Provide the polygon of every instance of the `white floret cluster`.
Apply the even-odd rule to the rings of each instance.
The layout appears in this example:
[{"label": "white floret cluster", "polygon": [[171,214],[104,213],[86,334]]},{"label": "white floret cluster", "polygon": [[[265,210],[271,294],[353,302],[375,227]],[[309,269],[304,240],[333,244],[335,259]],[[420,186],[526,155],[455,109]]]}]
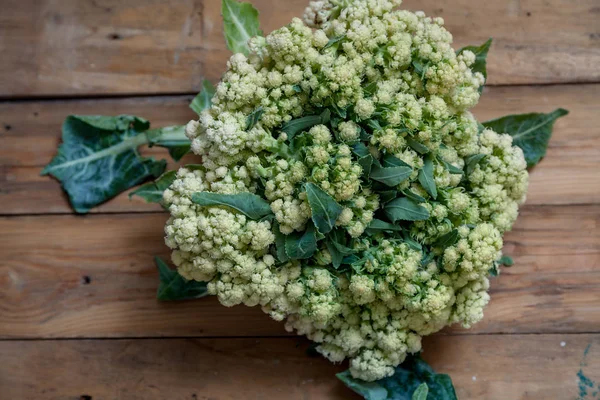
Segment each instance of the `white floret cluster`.
[{"label": "white floret cluster", "polygon": [[[209,109],[186,127],[194,152],[202,157],[202,166],[183,167],[163,197],[171,215],[165,229],[167,245],[173,249],[172,259],[183,277],[208,282],[208,289],[225,305],[259,305],[276,320],[285,320],[286,329],[302,334],[319,344],[318,350],[333,362],[349,358],[352,376],[370,381],[390,375],[407,354],[421,350],[421,338],[455,322],[468,327],[480,320],[488,300],[488,271],[501,256],[502,234],[511,229],[526,193],[528,177],[522,151],[512,145],[511,136],[481,129],[469,109],[477,104],[484,76],[471,70],[476,56],[468,50],[457,55],[442,19],[396,9],[401,0],[319,0],[311,3],[304,16],[266,36],[250,40],[251,55],[232,55]],[[334,266],[332,250],[323,234],[312,258],[280,260],[277,237],[305,233],[313,222],[305,186],[308,182],[316,185],[342,207],[334,228],[352,254],[346,264]],[[272,217],[254,220],[228,206],[200,206],[191,200],[196,192],[228,194],[251,192],[269,202]],[[397,222],[400,230],[372,232],[369,228],[374,219],[383,219],[390,192],[395,196],[412,195],[430,215],[426,220]],[[390,188],[372,180],[357,151],[358,144],[379,164],[391,159],[413,170],[408,178]],[[419,178],[427,160],[432,163],[437,196],[432,196]],[[291,134],[287,127],[308,116],[316,121]],[[249,117],[258,115],[256,123],[248,124]],[[454,239],[445,246],[443,241],[454,234]]]}]

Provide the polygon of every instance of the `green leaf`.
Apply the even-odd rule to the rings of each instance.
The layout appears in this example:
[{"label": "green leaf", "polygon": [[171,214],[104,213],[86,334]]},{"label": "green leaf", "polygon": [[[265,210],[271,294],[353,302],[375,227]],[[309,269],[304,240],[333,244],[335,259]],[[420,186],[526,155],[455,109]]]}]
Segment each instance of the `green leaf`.
[{"label": "green leaf", "polygon": [[330,38],[328,42],[323,48],[324,50],[334,46],[337,50],[337,44],[344,40],[346,36],[344,35],[339,36]]},{"label": "green leaf", "polygon": [[332,258],[332,262],[333,266],[337,269],[344,261],[345,256],[353,255],[355,252],[354,250],[346,246],[345,230],[340,228],[335,228],[331,233],[327,239],[326,246]]},{"label": "green leaf", "polygon": [[202,111],[209,108],[211,105],[211,101],[216,91],[214,85],[208,80],[204,79],[202,82],[202,88],[200,92],[193,100],[190,104],[190,108],[200,115]]},{"label": "green leaf", "polygon": [[246,130],[248,131],[252,129],[258,122],[262,116],[264,112],[264,110],[262,106],[257,107],[252,113],[248,115],[246,123]]},{"label": "green leaf", "polygon": [[436,240],[433,245],[440,248],[445,249],[453,245],[458,241],[459,237],[458,231],[457,229],[453,229],[453,230],[443,235]]},{"label": "green leaf", "polygon": [[171,129],[165,128],[148,132],[149,124],[147,120],[135,116],[123,115],[115,117],[101,116],[80,116],[70,115],[64,121],[62,129],[62,141],[57,154],[40,174],[45,175],[50,174],[60,181],[70,200],[72,206],[77,213],[86,213],[93,207],[104,202],[120,193],[145,181],[160,176],[167,165],[165,160],[158,161],[140,156],[138,147],[145,144],[167,145],[182,140],[189,142],[182,131],[175,128]]},{"label": "green leaf", "polygon": [[279,225],[277,221],[272,224],[274,224],[275,243],[276,249],[276,254],[279,262],[283,263],[289,260],[289,258],[285,250],[286,235],[281,233]]},{"label": "green leaf", "polygon": [[370,178],[376,181],[383,183],[388,186],[392,187],[396,186],[404,181],[409,178],[412,172],[412,168],[404,166],[392,167],[381,167],[375,163],[371,169]]},{"label": "green leaf", "polygon": [[418,175],[418,179],[420,183],[427,192],[435,199],[437,198],[437,190],[433,175],[434,169],[433,163],[433,159],[430,155],[424,158],[424,164],[423,168],[419,171]]},{"label": "green leaf", "polygon": [[439,159],[440,163],[452,174],[463,174],[463,170],[451,164],[440,158]]},{"label": "green leaf", "polygon": [[[365,382],[361,380],[353,378],[350,373],[346,371],[336,375],[341,380],[351,389],[362,396],[367,400],[407,400],[414,399],[416,395],[426,397],[416,397],[417,399],[440,400],[457,400],[457,398],[452,382],[449,376],[445,374],[438,374],[424,361],[417,355],[413,356],[409,356],[400,366],[396,367],[394,375],[374,382]],[[427,389],[422,389],[424,383]]]},{"label": "green leaf", "polygon": [[404,189],[403,191],[402,189],[402,194],[403,194],[410,199],[418,203],[425,203],[426,201],[426,199],[420,196],[408,189]]},{"label": "green leaf", "polygon": [[288,140],[292,140],[294,136],[298,133],[306,130],[316,125],[328,123],[330,120],[331,112],[327,109],[319,115],[311,115],[295,119],[290,121],[283,125],[281,131],[286,133],[288,136]]},{"label": "green leaf", "polygon": [[[487,81],[487,55],[492,43],[492,38],[491,38],[483,44],[479,46],[468,46],[461,49],[457,51],[457,55],[459,55],[466,50],[469,50],[475,54],[476,58],[474,64],[470,67],[473,72],[477,72],[482,73],[484,77]],[[483,86],[478,89],[481,94]]]},{"label": "green leaf", "polygon": [[190,141],[185,134],[185,126],[171,126],[169,127],[161,128],[148,131],[146,134],[149,140],[150,147],[157,146],[167,148],[171,156],[175,161],[179,161],[182,157],[190,151],[191,142]]},{"label": "green leaf", "polygon": [[385,191],[381,191],[377,193],[379,197],[381,204],[385,204],[391,201],[397,197],[398,193],[397,191],[393,190],[387,190]]},{"label": "green leaf", "polygon": [[554,123],[557,119],[568,114],[567,110],[560,108],[548,114],[540,113],[534,113],[508,116],[482,123],[486,128],[490,128],[499,133],[507,133],[513,137],[513,144],[519,147],[523,150],[528,167],[534,166],[545,156],[549,140],[551,136]]},{"label": "green leaf", "polygon": [[415,391],[412,396],[412,400],[427,400],[427,398],[429,390],[427,385],[428,384],[424,382],[419,385]]},{"label": "green leaf", "polygon": [[384,212],[393,223],[401,220],[410,221],[414,221],[427,220],[429,217],[429,213],[427,209],[421,206],[417,202],[405,197],[394,199],[384,207]]},{"label": "green leaf", "polygon": [[372,234],[385,231],[389,232],[398,231],[402,231],[402,227],[377,219],[373,219],[369,225],[367,226],[366,231],[368,234]]},{"label": "green leaf", "polygon": [[360,142],[358,142],[352,146],[352,150],[355,155],[357,155],[358,158],[362,158],[370,155],[370,153],[367,147],[364,143]]},{"label": "green leaf", "polygon": [[488,155],[482,154],[477,154],[469,156],[465,159],[465,173],[468,175],[473,171],[477,164],[487,156]]},{"label": "green leaf", "polygon": [[400,159],[394,156],[390,155],[385,155],[383,158],[382,162],[382,166],[385,167],[392,167],[403,166],[407,167],[412,168],[411,166]]},{"label": "green leaf", "polygon": [[417,141],[409,137],[408,139],[407,137],[407,142],[410,147],[417,152],[421,154],[425,154],[429,153],[430,149],[424,145]]},{"label": "green leaf", "polygon": [[172,184],[176,177],[177,171],[168,171],[152,182],[147,183],[141,186],[134,191],[129,194],[130,199],[134,195],[140,197],[150,203],[160,203],[162,202],[164,190],[168,188]]},{"label": "green leaf", "polygon": [[510,267],[514,265],[514,261],[512,258],[512,257],[504,255],[498,260],[498,264],[502,265],[506,267]]},{"label": "green leaf", "polygon": [[307,259],[313,256],[317,248],[317,242],[315,226],[311,223],[309,223],[305,232],[295,232],[286,236],[285,243],[285,251],[290,259]]},{"label": "green leaf", "polygon": [[224,27],[224,34],[228,48],[234,53],[238,53],[249,54],[248,40],[252,37],[262,35],[259,25],[258,12],[250,3],[240,2],[233,0],[222,0],[222,12]]},{"label": "green leaf", "polygon": [[175,270],[170,269],[166,263],[158,257],[155,257],[155,261],[158,268],[160,281],[157,293],[157,299],[163,301],[195,299],[207,296],[208,294],[207,286],[206,282],[200,282],[192,280],[188,281],[184,278]]},{"label": "green leaf", "polygon": [[374,165],[374,158],[370,155],[369,155],[359,158],[358,162],[361,167],[363,172],[363,176],[367,177],[371,174],[373,163]]},{"label": "green leaf", "polygon": [[333,228],[337,219],[341,213],[343,209],[332,197],[316,185],[312,183],[307,183],[305,186],[305,190],[307,194],[307,198],[310,208],[311,208],[312,220],[320,233],[325,234],[329,233]]},{"label": "green leaf", "polygon": [[269,203],[256,194],[246,192],[234,194],[223,194],[208,192],[197,192],[192,195],[192,201],[197,204],[204,206],[225,206],[230,207],[240,212],[253,220],[257,220],[272,213]]}]

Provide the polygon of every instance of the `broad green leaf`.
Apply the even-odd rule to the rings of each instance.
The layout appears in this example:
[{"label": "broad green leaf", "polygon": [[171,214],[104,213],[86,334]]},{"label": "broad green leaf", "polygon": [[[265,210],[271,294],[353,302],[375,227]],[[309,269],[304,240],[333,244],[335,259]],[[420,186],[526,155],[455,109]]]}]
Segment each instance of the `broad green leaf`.
[{"label": "broad green leaf", "polygon": [[468,156],[465,160],[465,171],[466,175],[469,175],[474,169],[478,163],[486,157],[486,155],[484,154],[476,154],[474,155]]},{"label": "broad green leaf", "polygon": [[397,191],[393,190],[388,190],[384,191],[381,191],[377,193],[379,196],[380,202],[381,204],[385,204],[391,201],[397,197],[398,193]]},{"label": "broad green leaf", "polygon": [[192,195],[192,201],[197,204],[204,206],[225,206],[230,207],[240,212],[253,220],[257,220],[272,213],[269,203],[256,194],[246,192],[234,194],[223,194],[208,192],[197,192]]},{"label": "broad green leaf", "polygon": [[404,166],[392,167],[381,167],[376,164],[371,168],[370,178],[376,181],[383,183],[388,186],[392,187],[396,186],[404,181],[409,178],[412,172],[412,168]]},{"label": "broad green leaf", "polygon": [[545,156],[549,140],[551,136],[554,123],[557,119],[568,114],[567,110],[560,108],[548,114],[539,113],[535,113],[516,115],[512,115],[482,123],[486,128],[490,128],[499,133],[507,133],[513,137],[513,144],[519,147],[523,150],[528,167],[534,166]]},{"label": "broad green leaf", "polygon": [[292,120],[283,125],[281,131],[286,133],[288,136],[288,140],[292,140],[295,135],[312,127],[316,125],[328,123],[330,120],[331,112],[327,109],[319,115],[312,115],[306,116]]},{"label": "broad green leaf", "polygon": [[369,225],[367,226],[366,230],[368,234],[373,234],[379,232],[386,231],[390,232],[395,231],[402,231],[402,227],[377,219],[373,219]]},{"label": "broad green leaf", "polygon": [[313,224],[309,223],[305,232],[295,232],[286,236],[285,247],[285,251],[290,259],[307,259],[313,256],[317,248],[316,230]]},{"label": "broad green leaf", "polygon": [[222,12],[224,27],[224,34],[228,48],[234,53],[238,53],[249,54],[248,40],[252,37],[262,35],[259,25],[258,12],[250,3],[240,2],[233,0],[222,0]]},{"label": "broad green leaf", "polygon": [[433,245],[440,248],[445,249],[453,245],[458,241],[459,237],[458,231],[457,229],[453,229],[453,230],[443,235],[436,240]]},{"label": "broad green leaf", "polygon": [[428,384],[424,382],[419,385],[415,391],[412,396],[412,400],[427,400],[427,398],[429,390],[427,385]]},{"label": "broad green leaf", "polygon": [[463,174],[463,170],[447,162],[440,158],[439,159],[440,163],[452,174]]},{"label": "broad green leaf", "polygon": [[250,115],[248,115],[246,123],[246,130],[248,131],[252,129],[258,122],[262,116],[264,112],[263,106],[259,106],[258,108],[253,111]]},{"label": "broad green leaf", "polygon": [[183,132],[175,127],[149,131],[149,122],[142,118],[126,115],[114,117],[102,116],[77,116],[73,115],[66,118],[62,128],[62,141],[57,154],[40,174],[45,175],[50,174],[60,181],[70,200],[72,206],[77,213],[84,213],[122,192],[147,180],[158,177],[163,173],[166,166],[166,160],[158,161],[140,156],[137,147],[147,144],[154,144],[167,147],[176,142],[188,141]]},{"label": "broad green leaf", "polygon": [[190,108],[200,115],[203,111],[211,106],[211,102],[216,90],[213,84],[205,78],[202,82],[202,88],[200,92],[193,100],[190,104]]},{"label": "broad green leaf", "polygon": [[407,138],[407,142],[410,147],[417,152],[421,154],[425,154],[429,153],[430,149],[424,145],[417,141],[412,138],[408,137],[410,138]]},{"label": "broad green leaf", "polygon": [[274,225],[275,242],[276,250],[276,254],[278,259],[281,263],[285,262],[289,260],[289,258],[285,250],[286,237],[280,230],[279,225],[275,220]]},{"label": "broad green leaf", "polygon": [[[468,50],[474,53],[476,57],[475,63],[470,67],[473,72],[477,72],[482,73],[485,79],[487,80],[487,55],[492,43],[492,38],[491,38],[483,44],[479,46],[468,46],[461,49],[457,51],[457,55],[459,55],[466,50]],[[479,92],[482,93],[483,86],[479,88]]]},{"label": "broad green leaf", "polygon": [[437,198],[437,188],[435,183],[433,174],[434,170],[433,159],[430,155],[424,158],[424,164],[422,169],[418,172],[418,178],[419,182],[427,192],[435,199]]},{"label": "broad green leaf", "polygon": [[157,292],[157,299],[163,301],[195,299],[207,296],[208,294],[207,286],[206,282],[200,282],[192,280],[189,281],[184,278],[175,270],[170,269],[166,263],[158,257],[155,257],[155,261],[159,272],[160,283]]},{"label": "broad green leaf", "polygon": [[421,206],[417,202],[405,197],[398,198],[385,205],[384,212],[390,220],[394,223],[401,220],[410,221],[414,221],[427,220],[429,217],[429,213],[427,209]]},{"label": "broad green leaf", "polygon": [[354,154],[356,154],[358,158],[362,158],[370,155],[370,153],[367,147],[364,143],[360,142],[358,142],[352,146],[352,150]]},{"label": "broad green leaf", "polygon": [[333,266],[337,269],[342,264],[345,257],[354,253],[354,250],[346,246],[346,242],[345,233],[344,229],[336,228],[331,233],[327,239],[326,246],[332,258],[332,262]]},{"label": "broad green leaf", "polygon": [[374,158],[370,155],[368,155],[363,157],[359,158],[358,162],[361,167],[363,172],[362,173],[364,177],[368,177],[371,173],[373,164],[374,164]]},{"label": "broad green leaf", "polygon": [[426,199],[421,196],[420,196],[408,189],[404,189],[403,191],[402,189],[402,194],[403,194],[410,199],[418,203],[425,203],[426,201]]},{"label": "broad green leaf", "polygon": [[168,188],[172,184],[176,177],[177,171],[168,171],[152,182],[147,183],[141,186],[134,191],[129,194],[130,198],[135,195],[143,198],[146,202],[153,203],[160,203],[162,202],[164,190]]},{"label": "broad green leaf", "polygon": [[403,166],[411,168],[411,166],[400,159],[394,156],[390,155],[387,155],[383,157],[382,162],[382,166],[385,167],[390,167]]},{"label": "broad green leaf", "polygon": [[157,146],[167,148],[171,156],[175,161],[179,161],[182,157],[190,151],[191,143],[185,134],[185,126],[169,126],[171,127],[160,128],[148,131],[146,135],[148,138],[150,147]]},{"label": "broad green leaf", "polygon": [[[341,380],[351,389],[362,396],[366,400],[409,400],[413,399],[442,400],[457,400],[457,398],[452,382],[449,376],[445,374],[437,374],[426,362],[421,359],[419,355],[409,356],[400,366],[396,367],[394,375],[374,382],[366,382],[352,377],[348,371],[335,375]],[[422,388],[425,383],[427,390]],[[415,396],[425,396],[423,397],[413,397]]]},{"label": "broad green leaf", "polygon": [[332,197],[316,185],[312,183],[306,183],[305,188],[308,202],[311,209],[311,218],[319,232],[323,234],[329,233],[333,228],[337,219],[341,213],[343,209]]}]

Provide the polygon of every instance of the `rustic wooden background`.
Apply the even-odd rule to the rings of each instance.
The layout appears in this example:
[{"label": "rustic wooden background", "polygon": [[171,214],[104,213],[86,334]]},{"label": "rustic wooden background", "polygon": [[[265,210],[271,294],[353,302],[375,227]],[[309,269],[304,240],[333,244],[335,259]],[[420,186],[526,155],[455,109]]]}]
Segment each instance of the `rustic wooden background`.
[{"label": "rustic wooden background", "polygon": [[[221,307],[214,298],[171,304],[156,303],[155,294],[158,279],[152,256],[169,257],[161,238],[166,215],[157,207],[121,196],[84,216],[74,216],[57,182],[38,174],[56,152],[62,120],[69,114],[134,114],[146,117],[156,126],[187,123],[194,115],[187,105],[204,77],[217,81],[229,54],[222,38],[219,0],[0,0],[0,399],[36,399],[358,399],[333,376],[345,368],[305,354],[309,342],[290,335],[258,309]],[[492,300],[484,320],[469,331],[453,328],[425,340],[425,357],[438,370],[453,376],[460,399],[597,399],[600,377],[600,0],[406,0],[405,7],[445,18],[458,46],[495,39],[488,63],[490,80],[475,114],[483,120],[507,114],[568,108],[571,114],[557,122],[546,159],[532,171],[529,198],[513,231],[506,236],[505,250],[517,263],[492,282]],[[301,13],[308,0],[255,0],[266,33]]]}]

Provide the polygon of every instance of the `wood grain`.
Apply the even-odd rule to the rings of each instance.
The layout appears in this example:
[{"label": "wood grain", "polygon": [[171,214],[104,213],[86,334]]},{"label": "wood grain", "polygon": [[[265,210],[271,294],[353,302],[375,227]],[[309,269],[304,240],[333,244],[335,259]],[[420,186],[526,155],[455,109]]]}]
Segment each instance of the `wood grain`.
[{"label": "wood grain", "polygon": [[[0,103],[0,202],[4,205],[0,211],[3,215],[20,214],[59,214],[72,212],[59,184],[48,177],[39,177],[40,169],[54,157],[60,136],[60,127],[67,114],[98,114],[111,115],[126,113],[143,116],[150,119],[155,127],[182,124],[193,118],[195,114],[188,108],[190,96],[69,101],[42,101],[14,103]],[[563,85],[559,86],[519,87],[494,87],[486,89],[482,101],[473,112],[483,121],[509,114],[533,111],[548,112],[560,106],[569,109],[571,113],[557,122],[546,158],[531,173],[528,205],[563,204],[590,204],[600,202],[600,123],[597,111],[600,106],[600,85]],[[92,211],[95,212],[115,212],[162,211],[158,206],[145,204],[139,199],[131,200],[124,194]],[[168,157],[164,149],[152,148],[144,152],[159,158]],[[198,162],[196,157],[188,155],[186,162]]]},{"label": "wood grain", "polygon": [[[0,268],[0,338],[139,337],[176,336],[285,336],[284,326],[271,320],[258,309],[244,307],[224,308],[212,297],[202,300],[168,304],[158,303],[155,299],[158,277],[152,259],[155,254],[168,259],[169,253],[163,242],[163,226],[167,217],[163,214],[109,214],[85,217],[57,216],[13,217],[0,219],[0,254],[4,255]],[[516,265],[492,281],[492,301],[486,311],[486,319],[469,331],[456,328],[457,333],[600,332],[600,205],[562,207],[525,207],[514,229],[505,239],[506,253],[514,256]]]},{"label": "wood grain", "polygon": [[[335,378],[334,374],[347,368],[345,364],[336,366],[321,358],[306,356],[307,342],[293,338],[264,339],[209,339],[22,341],[0,342],[0,385],[4,399],[36,399],[55,400],[91,398],[95,400],[113,399],[144,400],[219,399],[253,400],[336,399],[360,399]],[[450,374],[456,387],[458,397],[462,399],[512,400],[539,399],[576,399],[582,386],[578,373],[593,382],[588,395],[598,390],[600,378],[600,335],[576,334],[545,335],[435,336],[426,339],[424,357],[437,371]]]},{"label": "wood grain", "polygon": [[[231,52],[226,49],[223,37],[219,1],[185,0],[160,1],[136,0],[4,0],[0,24],[0,49],[4,58],[0,68],[0,96],[11,97],[105,94],[160,93],[191,93],[199,90],[203,76],[217,81]],[[600,8],[597,0],[504,0],[489,2],[482,8],[480,0],[406,0],[404,6],[411,10],[425,10],[429,15],[445,17],[448,29],[454,34],[456,48],[469,44],[481,44],[491,36],[496,40],[489,59],[490,84],[516,84],[582,82],[598,82],[600,78],[600,55],[598,19]],[[301,16],[308,0],[253,0],[259,10],[263,31],[268,32],[289,22],[294,16]]]}]

